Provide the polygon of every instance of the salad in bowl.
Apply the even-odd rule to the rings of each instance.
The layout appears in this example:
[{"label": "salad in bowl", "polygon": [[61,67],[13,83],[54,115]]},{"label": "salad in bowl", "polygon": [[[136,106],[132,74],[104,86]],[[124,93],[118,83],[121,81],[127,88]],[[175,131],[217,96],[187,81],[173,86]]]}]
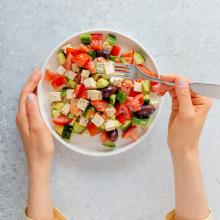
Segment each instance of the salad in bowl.
[{"label": "salad in bowl", "polygon": [[154,96],[151,90],[154,83],[149,81],[138,74],[135,80],[124,77],[123,73],[115,71],[115,63],[123,63],[137,65],[147,74],[158,76],[155,72],[149,70],[145,60],[150,59],[142,51],[131,47],[125,48],[118,43],[117,34],[112,33],[92,32],[84,32],[77,36],[77,43],[73,44],[70,40],[56,50],[55,68],[47,65],[44,71],[43,83],[47,88],[47,108],[50,112],[49,122],[50,126],[64,143],[70,144],[78,141],[78,139],[87,139],[87,145],[95,141],[98,147],[98,151],[108,152],[121,147],[134,143],[143,136],[151,125],[157,111],[159,105],[158,101]]}]

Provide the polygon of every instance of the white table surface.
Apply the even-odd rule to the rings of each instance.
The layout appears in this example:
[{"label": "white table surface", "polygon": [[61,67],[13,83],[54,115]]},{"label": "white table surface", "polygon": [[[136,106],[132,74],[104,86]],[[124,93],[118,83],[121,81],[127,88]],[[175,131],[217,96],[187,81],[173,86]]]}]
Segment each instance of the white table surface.
[{"label": "white table surface", "polygon": [[[104,0],[100,1],[90,0],[61,1],[41,0],[30,1],[26,0],[0,0],[0,46],[1,50],[0,69],[0,98],[1,102],[0,115],[0,220],[22,219],[22,208],[26,205],[27,187],[27,173],[24,155],[15,123],[15,116],[19,92],[31,70],[36,66],[40,67],[50,51],[54,48],[55,45],[71,34],[86,29],[100,27],[111,28],[128,34],[136,39],[153,54],[162,72],[183,74],[197,81],[210,82],[220,81],[220,1],[191,0],[158,0],[136,1]],[[133,150],[116,157],[96,159],[78,155],[56,142],[55,157],[52,170],[52,188],[54,205],[59,208],[72,220],[161,220],[166,212],[174,206],[174,196],[172,166],[166,142],[168,116],[170,111],[170,97],[165,97],[163,108],[157,124],[147,139]],[[215,101],[208,117],[201,139],[201,161],[210,208],[214,210],[216,220],[220,218],[220,101]]]}]

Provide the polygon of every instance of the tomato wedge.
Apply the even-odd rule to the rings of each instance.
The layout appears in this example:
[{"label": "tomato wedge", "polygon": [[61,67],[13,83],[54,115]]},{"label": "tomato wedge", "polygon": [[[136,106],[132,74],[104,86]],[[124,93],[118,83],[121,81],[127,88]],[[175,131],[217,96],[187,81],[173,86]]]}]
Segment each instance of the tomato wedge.
[{"label": "tomato wedge", "polygon": [[66,79],[65,76],[61,75],[58,75],[60,76],[56,76],[58,77],[56,78],[52,81],[52,85],[55,89],[65,84],[66,83]]},{"label": "tomato wedge", "polygon": [[125,138],[130,138],[135,141],[136,141],[138,137],[137,132],[137,126],[134,125],[130,127],[125,131],[123,132],[122,137]]},{"label": "tomato wedge", "polygon": [[101,136],[101,141],[102,143],[106,142],[108,137],[107,136],[107,132],[106,131],[102,131]]},{"label": "tomato wedge", "polygon": [[85,53],[81,53],[77,55],[72,57],[72,62],[75,63],[80,67],[84,67],[88,62],[92,60],[92,57]]},{"label": "tomato wedge", "polygon": [[112,47],[112,49],[110,53],[111,55],[115,56],[119,55],[121,48],[119,46],[115,45]]},{"label": "tomato wedge", "polygon": [[116,114],[119,115],[117,114],[123,113],[124,114],[126,119],[129,120],[132,118],[132,114],[130,110],[126,104],[119,104],[115,106],[116,110]]},{"label": "tomato wedge", "polygon": [[64,65],[65,69],[70,70],[71,68],[72,63],[72,59],[73,55],[70,53],[69,53],[66,58],[65,64]]},{"label": "tomato wedge", "polygon": [[91,44],[91,49],[96,50],[102,50],[103,39],[103,35],[100,33],[93,33],[95,34],[91,34],[91,42],[90,46]]},{"label": "tomato wedge", "polygon": [[56,73],[51,71],[47,70],[44,76],[44,80],[48,81],[51,82],[49,81],[53,81],[60,75]]},{"label": "tomato wedge", "polygon": [[100,132],[99,129],[95,126],[96,125],[91,122],[90,121],[87,125],[87,129],[90,135],[90,136],[94,136],[98,134]]},{"label": "tomato wedge", "polygon": [[124,79],[121,84],[121,90],[124,92],[128,95],[129,95],[133,87],[133,83],[131,79]]},{"label": "tomato wedge", "polygon": [[75,56],[76,55],[82,52],[81,51],[80,49],[72,48],[66,48],[66,54],[68,55],[70,53]]},{"label": "tomato wedge", "polygon": [[95,110],[99,111],[103,112],[107,106],[107,102],[103,100],[97,100],[95,101],[90,101],[91,105],[92,105],[97,109]]},{"label": "tomato wedge", "polygon": [[128,51],[121,54],[121,57],[133,57],[134,51],[132,50],[128,50]]},{"label": "tomato wedge", "polygon": [[84,67],[91,72],[91,74],[97,73],[96,72],[95,62],[93,61],[91,61],[87,63]]},{"label": "tomato wedge", "polygon": [[84,53],[88,53],[90,50],[87,46],[81,43],[79,47],[79,50]]},{"label": "tomato wedge", "polygon": [[56,125],[65,125],[69,124],[72,120],[71,118],[70,120],[67,116],[63,115],[61,115],[53,119],[53,123]]},{"label": "tomato wedge", "polygon": [[126,120],[124,113],[121,113],[117,115],[116,118],[119,122],[123,124]]},{"label": "tomato wedge", "polygon": [[133,90],[132,89],[129,95],[130,97],[134,97],[142,92],[137,92]]},{"label": "tomato wedge", "polygon": [[70,112],[74,115],[76,115],[80,110],[77,106],[77,101],[75,99],[71,99],[70,106]]},{"label": "tomato wedge", "polygon": [[74,92],[73,97],[76,98],[82,97],[83,93],[85,93],[84,90],[85,90],[85,86],[82,84],[78,84],[77,83],[76,88]]},{"label": "tomato wedge", "polygon": [[139,94],[134,97],[130,97],[128,96],[125,103],[128,107],[130,110],[135,112],[139,110],[140,110],[140,109],[144,102],[144,97],[143,93],[141,93]]},{"label": "tomato wedge", "polygon": [[[151,76],[153,77],[157,77],[159,76],[155,73],[149,70],[148,68],[141,64],[140,64],[136,66],[138,66],[138,68],[139,68],[146,74]],[[151,81],[151,87],[158,84],[159,83],[155,82]]]}]

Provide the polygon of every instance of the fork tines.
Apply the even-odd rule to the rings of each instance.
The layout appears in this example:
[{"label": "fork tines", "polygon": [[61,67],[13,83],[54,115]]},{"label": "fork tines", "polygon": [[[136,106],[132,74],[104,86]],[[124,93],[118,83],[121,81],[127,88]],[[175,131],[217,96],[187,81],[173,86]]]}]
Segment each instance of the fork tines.
[{"label": "fork tines", "polygon": [[115,70],[116,72],[120,72],[129,73],[129,66],[121,64],[116,64],[115,66]]}]

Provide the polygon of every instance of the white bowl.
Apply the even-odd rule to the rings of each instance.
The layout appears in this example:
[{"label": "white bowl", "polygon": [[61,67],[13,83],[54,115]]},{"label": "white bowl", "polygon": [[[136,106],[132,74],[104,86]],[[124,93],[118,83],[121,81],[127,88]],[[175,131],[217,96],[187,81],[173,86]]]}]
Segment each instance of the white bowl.
[{"label": "white bowl", "polygon": [[[155,123],[161,107],[161,98],[157,97],[156,95],[152,95],[152,99],[158,102],[157,108],[155,112],[152,117],[152,122],[150,126],[146,129],[138,129],[139,138],[135,142],[131,140],[121,138],[121,133],[119,133],[119,137],[116,143],[117,147],[113,150],[111,150],[101,144],[99,135],[91,137],[87,134],[79,135],[73,134],[70,141],[68,142],[62,139],[54,130],[52,126],[50,108],[50,103],[48,97],[48,93],[53,90],[48,84],[41,79],[38,86],[38,97],[40,109],[43,118],[46,124],[53,135],[57,140],[70,149],[82,154],[92,156],[107,156],[119,154],[128,150],[138,145],[142,140],[148,136]],[[158,68],[153,58],[148,51],[144,48],[132,38],[124,34],[115,31],[104,29],[96,29],[94,30],[89,30],[79,33],[73,35],[69,37],[65,40],[56,46],[54,50],[50,53],[44,64],[42,69],[42,73],[44,74],[47,66],[54,70],[58,67],[57,58],[57,54],[61,47],[65,45],[69,42],[74,46],[78,46],[80,43],[80,36],[82,33],[91,32],[89,33],[102,32],[106,37],[109,32],[117,37],[117,42],[124,51],[131,48],[140,51],[144,54],[146,59],[145,64],[149,69],[159,74]]]}]

